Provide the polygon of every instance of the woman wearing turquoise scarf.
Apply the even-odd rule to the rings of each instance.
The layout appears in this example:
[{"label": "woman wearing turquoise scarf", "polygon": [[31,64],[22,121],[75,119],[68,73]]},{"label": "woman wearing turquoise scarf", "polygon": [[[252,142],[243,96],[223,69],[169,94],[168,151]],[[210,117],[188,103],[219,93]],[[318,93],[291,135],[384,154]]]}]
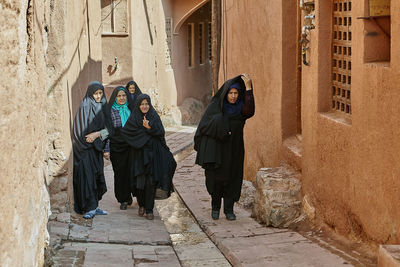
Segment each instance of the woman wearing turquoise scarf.
[{"label": "woman wearing turquoise scarf", "polygon": [[113,127],[111,131],[111,135],[104,151],[104,157],[111,160],[114,173],[114,190],[115,196],[120,205],[120,210],[126,210],[128,205],[132,205],[132,195],[135,195],[131,188],[130,183],[130,151],[129,147],[122,137],[120,133],[126,122],[131,114],[130,106],[132,106],[130,102],[132,100],[128,96],[128,92],[123,86],[117,86],[114,90],[110,98],[107,111],[111,118]]}]

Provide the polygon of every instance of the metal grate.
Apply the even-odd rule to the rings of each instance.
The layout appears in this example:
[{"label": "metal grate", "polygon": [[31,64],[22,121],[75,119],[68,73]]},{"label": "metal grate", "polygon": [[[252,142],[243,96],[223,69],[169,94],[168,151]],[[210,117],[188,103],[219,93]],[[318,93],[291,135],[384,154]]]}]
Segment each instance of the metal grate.
[{"label": "metal grate", "polygon": [[333,0],[333,31],[332,54],[332,109],[342,112],[346,114],[351,114],[351,59],[352,49],[351,45],[352,35],[351,29],[352,21],[352,0]]}]

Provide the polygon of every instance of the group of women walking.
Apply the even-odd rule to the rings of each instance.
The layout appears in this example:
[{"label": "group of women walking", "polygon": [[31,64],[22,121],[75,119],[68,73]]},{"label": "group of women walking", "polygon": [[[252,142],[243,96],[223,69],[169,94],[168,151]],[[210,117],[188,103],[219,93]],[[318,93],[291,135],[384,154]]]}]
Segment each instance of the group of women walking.
[{"label": "group of women walking", "polygon": [[96,215],[104,215],[108,213],[98,207],[99,201],[107,190],[104,175],[104,166],[103,157],[111,160],[114,173],[114,190],[115,196],[120,205],[120,210],[125,210],[133,202],[132,197],[136,197],[139,205],[138,214],[150,220],[154,218],[153,211],[156,195],[167,198],[172,190],[172,178],[176,167],[176,163],[165,141],[165,131],[159,116],[153,107],[149,95],[142,94],[135,81],[130,81],[126,87],[119,86],[115,88],[107,104],[103,85],[97,81],[89,84],[86,95],[82,101],[75,118],[73,128],[73,142],[74,164],[73,180],[74,194],[74,210],[88,220]]},{"label": "group of women walking", "polygon": [[[74,164],[73,180],[74,192],[74,210],[85,218],[92,218],[96,215],[104,215],[108,213],[98,207],[99,201],[107,190],[103,167],[103,157],[111,160],[114,173],[114,193],[122,211],[134,202],[132,197],[136,197],[139,206],[138,214],[150,220],[154,218],[153,211],[155,198],[168,198],[172,190],[172,180],[176,167],[176,163],[166,143],[164,127],[159,116],[153,107],[149,96],[142,93],[135,82],[131,81],[124,87],[116,86],[107,104],[103,85],[98,82],[90,83],[75,118],[73,128],[73,142]],[[211,218],[218,220],[222,201],[226,219],[235,221],[234,202],[239,201],[243,177],[244,148],[243,131],[246,120],[254,115],[255,107],[251,80],[246,73],[225,82],[213,97],[200,122],[194,138],[194,148],[197,152],[196,163],[205,168],[206,187],[211,197]]]}]

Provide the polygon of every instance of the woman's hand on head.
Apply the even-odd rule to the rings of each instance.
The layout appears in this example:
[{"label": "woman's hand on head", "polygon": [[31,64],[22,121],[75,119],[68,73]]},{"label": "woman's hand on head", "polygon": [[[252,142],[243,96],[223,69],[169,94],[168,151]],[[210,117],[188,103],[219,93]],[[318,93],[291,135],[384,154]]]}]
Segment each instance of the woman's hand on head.
[{"label": "woman's hand on head", "polygon": [[249,75],[247,73],[243,73],[242,75],[241,73],[241,77],[245,84],[246,88],[246,90],[251,90],[252,88],[252,82]]},{"label": "woman's hand on head", "polygon": [[150,124],[149,126],[149,121],[147,120],[145,116],[144,117],[143,122],[143,126],[147,129],[151,129]]},{"label": "woman's hand on head", "polygon": [[93,143],[95,139],[98,139],[96,138],[100,137],[100,132],[98,131],[96,132],[94,132],[89,134],[85,136],[86,138],[86,142],[89,143]]},{"label": "woman's hand on head", "polygon": [[103,155],[104,158],[108,160],[110,159],[110,153],[108,152],[104,152]]}]

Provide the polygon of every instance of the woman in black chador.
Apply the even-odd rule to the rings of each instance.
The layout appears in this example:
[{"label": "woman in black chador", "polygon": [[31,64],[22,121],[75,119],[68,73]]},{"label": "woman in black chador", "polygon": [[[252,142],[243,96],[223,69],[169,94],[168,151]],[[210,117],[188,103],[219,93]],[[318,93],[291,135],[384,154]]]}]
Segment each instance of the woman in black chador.
[{"label": "woman in black chador", "polygon": [[130,100],[129,105],[130,105],[130,109],[133,110],[134,108],[135,100],[136,100],[138,95],[142,94],[142,93],[139,87],[136,82],[132,80],[127,83],[126,87],[125,87],[129,94],[128,95],[128,96]]},{"label": "woman in black chador", "polygon": [[98,208],[98,203],[107,189],[104,176],[103,150],[105,145],[105,140],[108,136],[108,130],[109,122],[105,111],[107,102],[104,93],[104,86],[99,82],[93,82],[89,84],[86,95],[82,101],[74,119],[72,140],[73,146],[73,177],[74,199],[74,210],[80,214],[84,213],[83,217],[87,219],[93,218],[96,215],[106,215],[106,212]]},{"label": "woman in black chador", "polygon": [[121,130],[125,125],[131,113],[131,99],[127,90],[121,86],[117,86],[114,90],[109,100],[107,110],[107,114],[111,117],[112,125],[111,135],[104,151],[104,157],[111,160],[114,173],[114,193],[117,200],[120,204],[120,210],[126,210],[128,205],[132,205],[132,192],[130,184],[130,167],[132,159],[130,156],[130,148],[121,135]]},{"label": "woman in black chador", "polygon": [[212,99],[205,112],[198,126],[194,139],[195,143],[194,148],[197,152],[196,163],[200,165],[205,169],[206,183],[207,190],[212,198],[212,219],[218,219],[221,207],[222,197],[224,200],[224,211],[225,215],[228,220],[235,220],[236,217],[233,210],[234,202],[238,201],[240,197],[243,178],[244,145],[243,138],[243,130],[246,120],[254,115],[254,100],[252,90],[251,81],[246,73],[225,82]]},{"label": "woman in black chador", "polygon": [[134,188],[139,206],[139,216],[143,216],[146,212],[146,218],[150,220],[154,219],[153,211],[156,194],[156,189],[165,192],[168,197],[172,189],[172,180],[176,167],[176,163],[165,141],[165,131],[160,118],[151,103],[150,97],[146,94],[141,94],[136,98],[134,111],[129,118],[125,126],[121,131],[124,138],[131,147],[131,154],[133,158],[131,169],[131,177],[133,178],[131,184]]}]

